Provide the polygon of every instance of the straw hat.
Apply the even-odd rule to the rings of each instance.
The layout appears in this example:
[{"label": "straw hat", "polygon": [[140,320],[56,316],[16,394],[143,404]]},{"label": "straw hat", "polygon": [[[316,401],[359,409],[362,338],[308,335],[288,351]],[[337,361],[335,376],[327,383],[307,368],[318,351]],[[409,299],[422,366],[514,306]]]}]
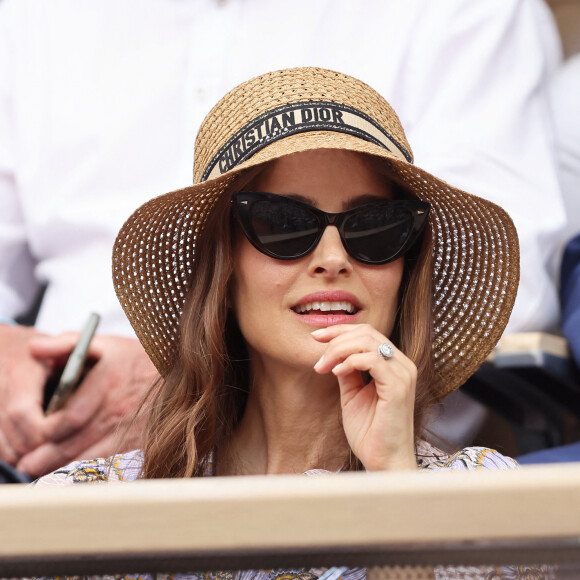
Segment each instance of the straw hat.
[{"label": "straw hat", "polygon": [[236,87],[215,106],[203,122],[195,142],[194,185],[162,195],[144,204],[126,222],[116,240],[113,256],[113,276],[118,297],[141,343],[162,375],[166,372],[175,352],[179,320],[184,300],[190,285],[196,245],[203,242],[204,223],[215,202],[243,170],[295,152],[323,148],[347,149],[380,157],[391,172],[421,199],[432,204],[430,220],[434,238],[434,361],[437,375],[436,394],[441,398],[458,387],[478,368],[495,346],[507,323],[515,298],[519,275],[519,257],[517,235],[512,221],[503,209],[490,202],[455,188],[414,165],[412,153],[397,115],[381,95],[359,80],[337,72],[316,68],[295,68],[264,74]]}]

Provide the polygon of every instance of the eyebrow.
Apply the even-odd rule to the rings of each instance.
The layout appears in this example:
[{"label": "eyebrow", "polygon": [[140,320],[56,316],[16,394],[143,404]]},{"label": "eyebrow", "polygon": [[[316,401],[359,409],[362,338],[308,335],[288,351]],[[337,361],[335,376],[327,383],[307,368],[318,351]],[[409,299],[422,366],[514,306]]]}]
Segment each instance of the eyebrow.
[{"label": "eyebrow", "polygon": [[[363,205],[380,201],[384,201],[389,199],[382,196],[370,194],[360,194],[362,195],[357,195],[350,198],[343,204],[343,211],[345,211]],[[288,193],[283,195],[302,202],[317,208],[319,207],[317,201],[313,198],[297,194]]]}]

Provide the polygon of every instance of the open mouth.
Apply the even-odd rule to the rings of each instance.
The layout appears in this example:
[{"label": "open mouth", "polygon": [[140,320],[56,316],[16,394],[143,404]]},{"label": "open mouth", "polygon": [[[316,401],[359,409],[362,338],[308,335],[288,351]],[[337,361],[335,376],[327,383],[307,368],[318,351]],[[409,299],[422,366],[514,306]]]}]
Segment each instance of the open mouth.
[{"label": "open mouth", "polygon": [[297,305],[291,309],[297,313],[302,315],[307,314],[338,315],[354,315],[360,310],[351,303],[347,301],[339,301],[335,302],[325,301],[316,301]]}]

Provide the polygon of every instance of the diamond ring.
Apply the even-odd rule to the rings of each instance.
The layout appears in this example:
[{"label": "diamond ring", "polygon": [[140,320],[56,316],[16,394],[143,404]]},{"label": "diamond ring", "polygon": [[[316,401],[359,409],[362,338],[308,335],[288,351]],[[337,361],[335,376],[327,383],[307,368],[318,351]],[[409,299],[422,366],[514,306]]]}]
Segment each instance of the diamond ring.
[{"label": "diamond ring", "polygon": [[378,354],[384,359],[387,360],[393,357],[395,353],[395,349],[394,348],[390,343],[386,342],[379,344],[378,350]]}]

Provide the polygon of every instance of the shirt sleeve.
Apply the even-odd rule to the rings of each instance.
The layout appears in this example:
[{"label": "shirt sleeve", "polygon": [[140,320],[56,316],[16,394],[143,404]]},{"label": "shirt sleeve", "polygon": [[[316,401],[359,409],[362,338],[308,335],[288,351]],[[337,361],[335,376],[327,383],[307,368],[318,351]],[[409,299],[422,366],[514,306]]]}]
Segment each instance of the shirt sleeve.
[{"label": "shirt sleeve", "polygon": [[132,451],[107,458],[99,458],[75,461],[44,476],[35,481],[33,485],[42,487],[58,485],[68,485],[78,483],[85,483],[106,482],[111,483],[133,481],[139,478],[143,462],[143,452],[137,449]]},{"label": "shirt sleeve", "polygon": [[503,455],[495,450],[484,447],[469,447],[447,456],[441,457],[425,466],[425,469],[440,471],[508,470],[518,468],[517,462],[513,459]]},{"label": "shirt sleeve", "polygon": [[77,461],[71,463],[53,472],[41,477],[33,483],[34,486],[41,487],[48,487],[58,485],[69,485],[77,483],[84,483],[107,482],[110,466],[110,459],[98,458],[97,459]]},{"label": "shirt sleeve", "polygon": [[551,113],[554,120],[556,151],[559,181],[561,186],[567,222],[563,238],[564,243],[568,242],[580,232],[580,106],[578,106],[578,98],[580,94],[580,52],[565,61],[553,77],[550,84]]},{"label": "shirt sleeve", "polygon": [[570,348],[577,365],[580,366],[580,235],[571,240],[566,247],[562,263],[561,274],[562,329],[563,334],[568,341]]},{"label": "shirt sleeve", "polygon": [[29,308],[38,289],[38,285],[34,278],[34,261],[28,246],[26,223],[18,195],[18,141],[16,135],[13,101],[16,97],[12,92],[14,49],[11,42],[11,34],[18,29],[13,3],[0,2],[0,317],[9,319],[18,316]]},{"label": "shirt sleeve", "polygon": [[[553,127],[548,98],[549,79],[561,57],[557,30],[548,8],[539,0],[508,0],[465,4],[460,2],[426,3],[424,16],[417,20],[416,38],[406,70],[405,93],[400,93],[401,109],[407,118],[403,122],[414,150],[416,163],[460,188],[502,205],[514,220],[520,240],[521,260],[521,280],[515,306],[508,327],[512,331],[551,330],[558,321],[558,306],[555,277],[562,226],[565,218],[554,158]],[[405,102],[405,94],[410,94],[412,98]]]}]

